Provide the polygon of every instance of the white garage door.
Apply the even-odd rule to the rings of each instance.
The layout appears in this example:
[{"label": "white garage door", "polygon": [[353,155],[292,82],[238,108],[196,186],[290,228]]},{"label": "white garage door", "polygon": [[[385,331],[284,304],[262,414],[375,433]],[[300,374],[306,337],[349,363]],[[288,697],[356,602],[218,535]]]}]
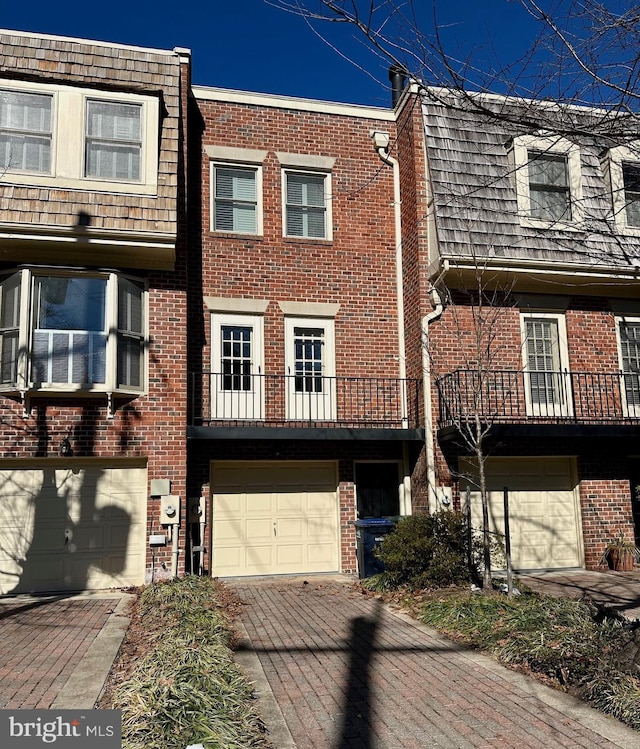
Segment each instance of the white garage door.
[{"label": "white garage door", "polygon": [[[575,568],[583,565],[580,515],[575,467],[572,458],[545,457],[541,458],[489,458],[486,464],[487,482],[490,493],[490,522],[492,530],[504,533],[504,486],[509,490],[509,519],[513,568],[523,570]],[[472,497],[472,525],[479,530],[482,526],[482,514],[480,496],[477,490],[477,471],[471,462],[461,461],[461,473],[471,479]],[[461,477],[461,485],[464,489],[469,481]]]},{"label": "white garage door", "polygon": [[142,584],[144,580],[146,504],[146,469],[140,461],[122,461],[121,467],[112,467],[121,461],[110,461],[108,466],[95,460],[52,460],[46,462],[24,461],[0,461],[0,592],[39,592],[73,590],[91,590]]},{"label": "white garage door", "polygon": [[217,576],[240,576],[274,574],[302,574],[337,571],[339,566],[338,509],[336,464],[332,462],[213,462],[212,467],[212,516],[213,520],[212,573]]}]

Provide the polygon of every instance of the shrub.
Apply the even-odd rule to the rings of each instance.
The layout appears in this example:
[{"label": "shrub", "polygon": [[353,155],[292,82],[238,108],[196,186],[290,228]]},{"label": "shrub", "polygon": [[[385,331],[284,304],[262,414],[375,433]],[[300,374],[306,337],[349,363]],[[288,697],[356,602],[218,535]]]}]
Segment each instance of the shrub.
[{"label": "shrub", "polygon": [[428,587],[440,587],[464,582],[470,580],[467,522],[461,513],[447,510],[443,510],[431,515],[413,515],[399,521],[395,529],[383,539],[375,553],[385,566],[385,571],[379,583],[382,587],[393,587],[406,586],[414,589]]}]

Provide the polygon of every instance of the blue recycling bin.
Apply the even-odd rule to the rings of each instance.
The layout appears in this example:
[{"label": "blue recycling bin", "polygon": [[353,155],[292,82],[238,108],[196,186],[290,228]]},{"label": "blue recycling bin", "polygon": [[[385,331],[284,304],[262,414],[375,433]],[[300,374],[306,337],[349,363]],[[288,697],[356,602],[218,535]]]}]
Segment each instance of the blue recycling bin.
[{"label": "blue recycling bin", "polygon": [[384,571],[384,564],[375,556],[374,552],[385,536],[395,528],[395,522],[387,518],[367,518],[355,521],[357,549],[358,570],[360,579],[367,578]]}]

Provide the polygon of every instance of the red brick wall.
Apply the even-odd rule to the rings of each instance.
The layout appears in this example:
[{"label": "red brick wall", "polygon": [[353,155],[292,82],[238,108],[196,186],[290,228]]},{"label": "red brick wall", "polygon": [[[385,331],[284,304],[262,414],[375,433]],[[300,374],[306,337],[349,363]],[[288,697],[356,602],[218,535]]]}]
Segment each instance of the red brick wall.
[{"label": "red brick wall", "polygon": [[[336,317],[336,372],[337,376],[398,377],[398,337],[395,276],[395,249],[392,170],[376,154],[369,133],[374,129],[393,132],[393,123],[363,118],[201,100],[197,102],[205,124],[202,140],[202,295],[271,300],[265,315],[265,372],[279,374],[284,372],[284,320],[277,301],[340,303],[340,309]],[[263,168],[264,232],[262,236],[243,236],[210,231],[210,161],[203,149],[210,145],[267,150]],[[282,169],[275,152],[321,155],[336,158],[332,173],[333,241],[282,237]],[[210,354],[207,341],[202,353],[207,368]],[[205,313],[204,337],[209,336],[209,316]],[[194,314],[204,315],[201,307]]]}]

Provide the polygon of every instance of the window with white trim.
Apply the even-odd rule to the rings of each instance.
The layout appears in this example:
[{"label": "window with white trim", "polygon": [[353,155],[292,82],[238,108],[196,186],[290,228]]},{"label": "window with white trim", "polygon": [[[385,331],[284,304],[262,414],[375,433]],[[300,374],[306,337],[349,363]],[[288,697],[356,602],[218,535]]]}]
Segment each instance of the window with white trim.
[{"label": "window with white trim", "polygon": [[86,105],[85,160],[84,177],[121,181],[139,181],[141,173],[142,141],[142,105],[122,102],[87,100]]},{"label": "window with white trim", "polygon": [[329,174],[285,170],[284,175],[285,209],[285,236],[315,239],[330,239],[328,219]]},{"label": "window with white trim", "polygon": [[520,221],[523,225],[540,226],[558,226],[562,228],[574,228],[583,217],[580,150],[578,146],[563,138],[555,136],[519,136],[513,140],[512,151],[518,209]]},{"label": "window with white trim", "polygon": [[523,357],[526,405],[528,414],[532,416],[547,417],[561,417],[570,416],[573,410],[567,346],[566,329],[564,316],[550,313],[529,313],[521,315],[523,349]]},{"label": "window with white trim", "polygon": [[620,318],[617,322],[620,362],[622,373],[623,403],[626,415],[635,417],[640,416],[640,319]]},{"label": "window with white trim", "polygon": [[4,90],[0,90],[0,169],[49,174],[51,167],[52,133],[52,96],[43,94]]},{"label": "window with white trim", "polygon": [[287,419],[292,420],[334,420],[336,412],[335,343],[334,320],[311,318],[285,318],[285,334],[287,377]]},{"label": "window with white trim", "polygon": [[114,91],[102,92],[86,88],[21,81],[7,82],[0,89],[0,165],[3,182],[57,188],[154,195],[157,191],[158,173],[160,110],[159,97]]},{"label": "window with white trim", "polygon": [[115,274],[56,274],[46,271],[23,269],[0,280],[0,384],[5,391],[23,391],[53,388],[64,391],[82,390],[140,392],[144,388],[146,292],[142,282]]},{"label": "window with white trim", "polygon": [[529,201],[531,218],[552,222],[571,220],[571,198],[569,185],[567,156],[528,150],[528,161]]},{"label": "window with white trim", "polygon": [[212,164],[212,200],[213,206],[212,227],[214,231],[229,232],[247,234],[261,234],[260,219],[261,171],[258,167],[220,164]]},{"label": "window with white trim", "polygon": [[246,314],[214,314],[212,318],[211,390],[212,408],[212,419],[243,420],[258,420],[264,418],[264,377],[262,369],[263,353],[263,316]]},{"label": "window with white trim", "polygon": [[621,163],[624,192],[625,210],[626,225],[634,227],[640,227],[640,164],[636,163]]}]

